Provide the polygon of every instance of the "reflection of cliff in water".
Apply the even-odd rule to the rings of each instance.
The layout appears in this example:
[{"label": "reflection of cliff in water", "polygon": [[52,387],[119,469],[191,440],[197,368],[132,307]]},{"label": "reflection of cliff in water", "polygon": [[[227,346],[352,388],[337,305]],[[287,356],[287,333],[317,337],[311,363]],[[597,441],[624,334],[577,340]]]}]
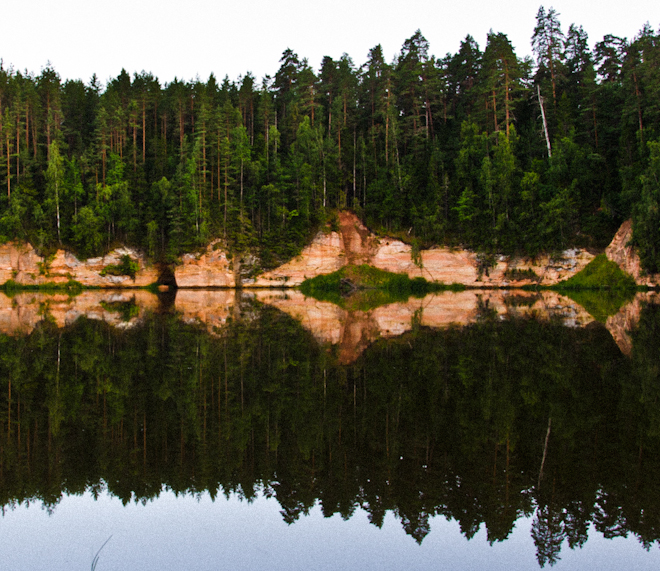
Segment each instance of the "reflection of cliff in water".
[{"label": "reflection of cliff in water", "polygon": [[[340,363],[347,364],[356,360],[363,350],[378,338],[398,336],[420,326],[442,329],[455,326],[463,326],[474,323],[489,315],[495,315],[500,319],[528,317],[540,320],[557,322],[568,327],[584,327],[596,321],[580,304],[567,297],[552,291],[535,292],[520,290],[471,290],[430,294],[422,298],[411,297],[407,300],[365,310],[347,310],[335,304],[306,297],[297,290],[282,290],[264,289],[237,296],[235,290],[191,291],[178,291],[176,299],[176,307],[186,321],[195,321],[205,324],[211,332],[218,332],[230,316],[239,317],[241,300],[253,298],[287,313],[308,329],[319,343],[338,346]],[[607,319],[606,326],[623,352],[629,356],[631,343],[628,332],[633,329],[639,318],[642,305],[658,298],[656,292],[640,293],[616,314]]]},{"label": "reflection of cliff in water", "polygon": [[[41,320],[50,319],[60,327],[70,325],[82,316],[103,321],[115,327],[124,328],[132,327],[141,322],[150,311],[171,311],[171,305],[185,323],[200,323],[212,334],[221,334],[229,321],[250,319],[254,312],[253,299],[283,311],[301,323],[320,344],[338,346],[339,363],[348,364],[354,362],[366,347],[379,338],[399,336],[417,327],[443,328],[468,325],[491,315],[504,319],[524,317],[557,322],[569,327],[584,327],[594,322],[594,318],[576,301],[552,291],[533,292],[521,290],[471,290],[430,294],[422,298],[411,297],[407,300],[365,309],[346,309],[331,303],[306,297],[297,290],[262,289],[245,293],[232,289],[180,290],[175,294],[157,295],[143,290],[85,291],[77,296],[36,292],[22,292],[10,298],[0,293],[0,332],[12,335],[29,333]],[[617,313],[607,319],[606,326],[624,354],[629,355],[631,350],[629,333],[639,319],[642,305],[656,299],[657,293],[640,293]]]},{"label": "reflection of cliff in water", "polygon": [[37,325],[45,320],[52,320],[59,328],[71,325],[81,317],[102,321],[119,328],[133,327],[142,320],[146,312],[155,310],[160,304],[157,296],[144,290],[86,290],[74,297],[63,293],[49,293],[37,291],[22,291],[10,297],[0,292],[0,333],[8,335],[18,335],[31,333]]},{"label": "reflection of cliff in water", "polygon": [[99,321],[81,318],[61,330],[53,320],[42,321],[29,335],[3,336],[0,352],[0,504],[38,500],[53,508],[63,493],[76,493],[102,485],[124,501],[156,497],[164,485],[175,491],[241,492],[248,499],[261,490],[278,498],[285,521],[293,522],[318,502],[326,515],[350,516],[360,505],[379,526],[387,510],[394,511],[409,535],[422,542],[434,515],[456,519],[468,538],[485,524],[490,542],[506,539],[518,518],[535,512],[533,535],[541,563],[555,561],[564,539],[572,547],[584,544],[590,523],[609,537],[634,533],[644,544],[658,543],[660,524],[660,420],[656,403],[659,393],[657,352],[660,315],[657,306],[646,307],[631,341],[631,358],[623,356],[604,326],[565,327],[560,320],[513,316],[535,305],[510,305],[503,320],[500,306],[482,301],[473,317],[460,327],[422,327],[424,316],[417,315],[398,337],[376,339],[346,366],[341,346],[327,351],[296,321],[274,308],[255,306],[248,298],[236,302],[228,292],[216,292],[207,300],[210,306],[224,296],[226,313],[205,313],[207,301],[176,299],[174,313],[145,313],[135,327],[119,330]]}]

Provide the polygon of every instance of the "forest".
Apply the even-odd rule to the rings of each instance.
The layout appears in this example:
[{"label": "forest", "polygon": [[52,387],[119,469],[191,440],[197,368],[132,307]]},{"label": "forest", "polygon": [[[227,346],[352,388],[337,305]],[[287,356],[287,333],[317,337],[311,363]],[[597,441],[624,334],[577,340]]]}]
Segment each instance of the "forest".
[{"label": "forest", "polygon": [[518,58],[506,34],[490,32],[483,50],[469,34],[454,53],[437,58],[419,29],[408,39],[392,62],[386,61],[380,44],[369,50],[366,62],[358,66],[347,53],[337,60],[326,56],[317,70],[291,49],[284,50],[277,72],[258,81],[250,72],[236,79],[180,80],[163,84],[150,73],[121,73],[104,85],[98,80],[63,79],[49,63],[37,74],[0,65],[0,239],[28,240],[44,254],[63,245],[83,257],[98,255],[120,243],[140,247],[154,261],[173,262],[181,253],[201,248],[213,238],[223,238],[230,252],[258,251],[263,267],[272,267],[296,254],[311,236],[338,209],[351,208],[374,230],[394,234],[419,247],[434,244],[458,245],[486,253],[534,254],[574,246],[601,248],[609,242],[622,221],[633,216],[635,242],[647,272],[660,270],[660,36],[646,23],[632,40],[608,34],[591,49],[585,29],[573,23],[565,30],[555,9],[540,7],[530,36],[533,57]]}]

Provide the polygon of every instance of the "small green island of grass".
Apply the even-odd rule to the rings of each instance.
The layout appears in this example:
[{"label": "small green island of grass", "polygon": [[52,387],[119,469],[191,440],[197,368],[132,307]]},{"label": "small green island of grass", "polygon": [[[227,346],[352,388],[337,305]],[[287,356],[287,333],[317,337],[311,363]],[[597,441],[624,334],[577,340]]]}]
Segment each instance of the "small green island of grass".
[{"label": "small green island of grass", "polygon": [[599,254],[578,273],[570,278],[559,283],[553,288],[559,290],[628,290],[635,291],[637,286],[633,277],[623,271],[615,262],[608,260],[605,254]]},{"label": "small green island of grass", "polygon": [[405,301],[411,296],[420,297],[432,292],[451,290],[464,290],[465,286],[453,284],[449,285],[430,282],[421,277],[411,278],[405,274],[399,274],[365,265],[348,265],[333,273],[321,275],[305,280],[300,287],[301,292],[305,295],[319,300],[332,302],[346,309],[364,310],[398,301]]}]

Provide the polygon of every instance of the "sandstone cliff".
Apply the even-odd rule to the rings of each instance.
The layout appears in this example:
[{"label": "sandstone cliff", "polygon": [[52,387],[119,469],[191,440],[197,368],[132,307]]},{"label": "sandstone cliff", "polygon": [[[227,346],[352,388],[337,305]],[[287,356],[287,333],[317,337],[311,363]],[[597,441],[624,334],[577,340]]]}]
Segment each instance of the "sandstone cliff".
[{"label": "sandstone cliff", "polygon": [[369,231],[352,212],[339,212],[339,231],[320,231],[299,256],[274,270],[263,273],[253,278],[241,278],[221,251],[215,251],[216,242],[200,255],[185,255],[174,271],[178,287],[233,287],[238,284],[244,287],[297,287],[306,279],[333,272],[348,264],[368,264],[377,268],[414,277],[423,277],[429,281],[449,284],[453,283],[476,287],[514,287],[531,284],[552,285],[570,277],[581,270],[594,256],[585,250],[569,249],[556,256],[541,255],[533,259],[502,256],[486,261],[474,252],[459,249],[437,248],[421,251],[415,261],[411,246],[395,239],[378,237]]},{"label": "sandstone cliff", "polygon": [[[46,259],[39,255],[30,244],[10,242],[0,245],[0,285],[10,280],[22,285],[41,285],[49,283],[61,284],[73,280],[80,282],[83,286],[90,287],[112,288],[145,287],[158,281],[159,273],[155,267],[147,264],[145,257],[139,252],[130,248],[119,248],[112,251],[105,256],[81,261],[68,251],[58,249],[53,258]],[[112,265],[119,265],[123,256],[128,256],[139,266],[134,278],[126,275],[102,275],[105,268]]]},{"label": "sandstone cliff", "polygon": [[629,245],[632,238],[632,220],[628,220],[623,223],[605,252],[608,259],[617,263],[622,270],[633,276],[638,285],[643,285],[651,287],[657,287],[660,283],[660,275],[654,274],[649,275],[642,270],[640,259],[634,248]]},{"label": "sandstone cliff", "polygon": [[247,287],[294,287],[300,285],[305,279],[336,271],[348,263],[346,247],[342,233],[334,232],[325,233],[321,231],[316,236],[310,245],[303,249],[299,256],[276,269],[262,274],[251,280],[244,280],[242,286]]},{"label": "sandstone cliff", "polygon": [[[229,259],[223,241],[215,240],[201,254],[184,254],[173,272],[176,285],[181,288],[298,287],[305,279],[333,272],[348,264],[368,264],[387,271],[406,274],[412,278],[423,277],[431,282],[479,287],[518,287],[532,284],[553,285],[578,273],[593,259],[593,255],[585,250],[569,249],[556,256],[540,255],[534,258],[518,258],[507,255],[485,260],[473,251],[440,247],[421,251],[415,257],[411,246],[396,239],[374,236],[352,212],[339,212],[339,231],[321,231],[298,257],[275,269],[253,277],[241,273],[241,259]],[[72,279],[87,287],[115,288],[142,287],[158,282],[160,272],[139,252],[130,248],[119,248],[102,257],[81,261],[68,251],[58,250],[53,258],[47,260],[37,254],[32,245],[10,242],[0,246],[0,284],[12,280],[23,285],[42,285],[48,283],[64,283]],[[633,276],[640,285],[656,286],[660,285],[660,276],[647,276],[640,270],[639,257],[629,245],[633,225],[629,221],[623,224],[606,251],[607,257]],[[122,257],[127,255],[139,265],[135,277],[102,274],[105,267],[119,264]]]},{"label": "sandstone cliff", "polygon": [[174,275],[177,286],[184,288],[197,287],[201,288],[216,287],[224,287],[233,288],[237,285],[233,268],[220,240],[212,241],[202,254],[184,254],[181,259],[181,263],[174,268]]},{"label": "sandstone cliff", "polygon": [[593,255],[584,250],[569,249],[556,256],[541,255],[534,259],[500,256],[492,260],[484,260],[474,252],[459,249],[437,248],[421,251],[415,261],[411,246],[395,239],[377,237],[368,230],[354,214],[345,211],[339,213],[339,231],[328,234],[319,233],[310,246],[304,250],[300,256],[275,270],[264,274],[249,282],[243,282],[243,287],[293,287],[301,284],[305,279],[337,270],[347,264],[368,264],[377,268],[414,277],[422,277],[432,282],[463,285],[476,287],[509,286],[513,287],[532,284],[553,285],[576,274],[593,259]]}]

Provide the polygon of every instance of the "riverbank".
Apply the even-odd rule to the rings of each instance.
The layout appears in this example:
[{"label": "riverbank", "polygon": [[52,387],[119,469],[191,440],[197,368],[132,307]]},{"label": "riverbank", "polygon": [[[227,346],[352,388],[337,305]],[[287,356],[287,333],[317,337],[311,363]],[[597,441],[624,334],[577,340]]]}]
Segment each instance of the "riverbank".
[{"label": "riverbank", "polygon": [[[180,288],[291,288],[300,286],[305,280],[336,272],[348,266],[368,266],[382,271],[405,275],[411,280],[422,278],[432,284],[441,284],[473,288],[509,288],[554,286],[573,277],[585,268],[599,252],[575,248],[552,254],[541,254],[533,258],[501,255],[488,256],[465,249],[440,247],[417,251],[400,240],[372,234],[352,212],[342,210],[338,215],[338,224],[321,230],[296,258],[271,271],[260,271],[257,258],[250,254],[230,254],[219,239],[211,242],[203,252],[185,254],[175,265],[151,264],[143,253],[131,248],[123,247],[110,251],[106,256],[81,260],[70,252],[60,249],[48,258],[40,256],[30,244],[11,242],[0,245],[0,284],[9,284],[15,288],[66,288],[76,283],[82,288],[142,288],[163,285]],[[637,254],[629,244],[632,233],[632,224],[626,221],[605,251],[607,258],[633,277],[638,286],[659,287],[660,277],[645,275],[640,266]]]}]

